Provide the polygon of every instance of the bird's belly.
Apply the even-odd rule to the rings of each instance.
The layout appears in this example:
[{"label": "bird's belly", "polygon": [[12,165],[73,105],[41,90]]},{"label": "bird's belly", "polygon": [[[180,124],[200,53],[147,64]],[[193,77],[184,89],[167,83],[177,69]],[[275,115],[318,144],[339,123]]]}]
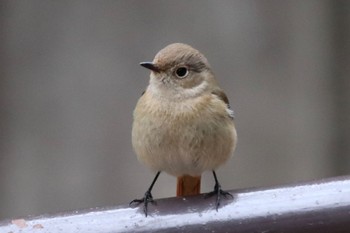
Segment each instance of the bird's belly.
[{"label": "bird's belly", "polygon": [[213,170],[225,162],[230,157],[234,150],[236,133],[232,120],[224,118],[219,121],[217,119],[203,118],[203,120],[195,119],[190,119],[179,121],[175,118],[161,121],[154,121],[156,118],[144,116],[141,120],[134,121],[132,136],[133,145],[139,160],[156,171],[163,171],[176,176],[186,175],[185,174],[194,176],[199,175],[206,170]]}]

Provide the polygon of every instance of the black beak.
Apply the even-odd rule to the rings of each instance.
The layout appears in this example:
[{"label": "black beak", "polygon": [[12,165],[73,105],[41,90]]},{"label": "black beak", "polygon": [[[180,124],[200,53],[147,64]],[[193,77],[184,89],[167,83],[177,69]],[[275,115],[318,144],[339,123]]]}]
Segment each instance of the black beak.
[{"label": "black beak", "polygon": [[140,65],[155,72],[159,72],[160,71],[158,67],[152,62],[141,62]]}]

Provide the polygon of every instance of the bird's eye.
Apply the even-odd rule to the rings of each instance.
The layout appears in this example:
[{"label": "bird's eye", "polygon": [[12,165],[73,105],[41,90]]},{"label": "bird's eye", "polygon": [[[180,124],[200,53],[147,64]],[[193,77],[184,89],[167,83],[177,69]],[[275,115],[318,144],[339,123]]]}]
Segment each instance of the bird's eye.
[{"label": "bird's eye", "polygon": [[185,67],[180,67],[178,68],[177,68],[175,72],[177,77],[179,78],[183,78],[187,76],[188,74],[189,73],[187,68]]}]

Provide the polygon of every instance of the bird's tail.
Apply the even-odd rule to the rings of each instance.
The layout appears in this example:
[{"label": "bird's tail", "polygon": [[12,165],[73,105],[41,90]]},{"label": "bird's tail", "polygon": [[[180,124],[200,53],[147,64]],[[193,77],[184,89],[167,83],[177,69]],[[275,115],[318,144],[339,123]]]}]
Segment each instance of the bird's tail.
[{"label": "bird's tail", "polygon": [[201,180],[201,176],[197,176],[193,177],[194,176],[183,175],[185,176],[178,177],[177,180],[177,192],[176,196],[180,197],[183,196],[199,195],[200,193]]}]

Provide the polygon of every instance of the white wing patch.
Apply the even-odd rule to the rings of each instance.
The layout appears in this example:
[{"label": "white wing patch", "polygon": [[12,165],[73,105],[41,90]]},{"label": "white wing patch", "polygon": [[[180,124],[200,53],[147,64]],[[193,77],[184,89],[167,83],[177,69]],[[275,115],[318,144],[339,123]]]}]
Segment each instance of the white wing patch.
[{"label": "white wing patch", "polygon": [[234,119],[235,115],[233,110],[228,107],[226,110],[228,114],[230,117],[230,118]]}]

